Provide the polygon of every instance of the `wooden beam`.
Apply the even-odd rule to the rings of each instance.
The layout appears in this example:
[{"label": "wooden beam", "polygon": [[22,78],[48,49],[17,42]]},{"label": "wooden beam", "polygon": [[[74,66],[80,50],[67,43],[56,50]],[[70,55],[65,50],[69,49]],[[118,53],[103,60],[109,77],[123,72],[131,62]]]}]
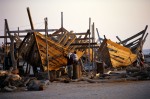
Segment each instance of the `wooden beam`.
[{"label": "wooden beam", "polygon": [[[9,36],[0,36],[0,38],[9,38]],[[25,37],[27,35],[19,35],[19,37]]]},{"label": "wooden beam", "polygon": [[[79,47],[76,47],[76,49],[88,49],[89,47],[89,46],[83,46]],[[90,49],[91,48],[99,48],[101,46],[90,46]]]},{"label": "wooden beam", "polygon": [[32,31],[33,29],[34,31],[34,28],[31,16],[29,7],[27,7],[27,11],[30,23]]},{"label": "wooden beam", "polygon": [[146,25],[145,29],[138,33],[129,38],[125,39],[127,40],[122,41],[122,45],[123,44],[127,42],[132,39],[133,39],[138,36],[142,34],[144,35],[148,27],[147,25]]},{"label": "wooden beam", "polygon": [[122,43],[121,39],[117,36],[115,37],[120,41],[118,42]]},{"label": "wooden beam", "polygon": [[[69,34],[72,35],[86,35],[88,33],[71,33],[73,34]],[[50,34],[50,36],[58,36],[62,34],[60,34]]]},{"label": "wooden beam", "polygon": [[8,33],[9,39],[11,35],[9,31],[9,28],[8,23],[6,18],[5,20],[6,32]]},{"label": "wooden beam", "polygon": [[[19,30],[13,31],[8,31],[11,33],[22,33],[35,32],[45,32],[45,29],[38,29],[30,30],[32,29],[28,29],[24,30],[21,30],[17,31]],[[57,31],[59,29],[49,29],[46,31],[50,32]]]},{"label": "wooden beam", "polygon": [[140,43],[139,42],[141,38],[139,38],[135,40],[124,46],[127,47],[128,47],[128,48],[134,44],[136,43]]},{"label": "wooden beam", "polygon": [[[92,39],[94,38],[77,38],[74,40],[85,40]],[[70,40],[70,39],[69,38],[69,40]]]},{"label": "wooden beam", "polygon": [[[89,65],[91,61],[90,60],[90,50],[91,42],[90,44],[91,39],[90,41],[91,28],[91,18],[89,18],[89,36],[88,34],[89,38],[88,36],[89,40],[88,39],[89,43],[87,44],[89,48],[88,49],[88,55]],[[90,70],[89,71],[90,73]]]},{"label": "wooden beam", "polygon": [[58,43],[61,43],[64,39],[67,34],[67,32],[65,32],[58,41]]},{"label": "wooden beam", "polygon": [[61,28],[63,28],[63,12],[61,12]]},{"label": "wooden beam", "polygon": [[14,36],[10,36],[11,44],[10,45],[10,49],[11,57],[12,65],[13,69],[17,69],[17,60],[15,59],[14,50]]},{"label": "wooden beam", "polygon": [[[89,43],[72,43],[71,46],[78,45],[89,45]],[[96,45],[97,43],[95,41],[94,43],[90,43],[90,45]]]},{"label": "wooden beam", "polygon": [[67,43],[66,48],[67,48],[73,43],[76,38],[76,37],[75,35],[73,39],[72,37],[72,40],[68,42],[68,45]]},{"label": "wooden beam", "polygon": [[[94,31],[95,28],[94,23],[93,21],[92,28],[92,36],[93,40],[92,38],[92,43],[96,42],[95,41],[95,29]],[[94,45],[92,45],[92,68],[93,70],[95,66],[93,65],[95,65],[94,62],[95,55],[94,54]]]},{"label": "wooden beam", "polygon": [[103,43],[101,41],[100,35],[97,27],[96,29],[97,33],[99,42],[101,43],[99,44]]},{"label": "wooden beam", "polygon": [[28,33],[23,40],[20,45],[18,49],[18,57],[23,51],[23,49],[26,44],[27,42],[28,44],[28,41],[29,37],[33,34]]}]

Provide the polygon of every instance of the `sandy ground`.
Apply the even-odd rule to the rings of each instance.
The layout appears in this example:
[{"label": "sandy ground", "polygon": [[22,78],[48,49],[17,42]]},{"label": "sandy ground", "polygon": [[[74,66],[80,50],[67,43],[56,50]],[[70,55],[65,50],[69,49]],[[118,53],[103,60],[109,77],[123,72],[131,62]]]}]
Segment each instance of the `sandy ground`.
[{"label": "sandy ground", "polygon": [[107,83],[89,83],[85,81],[80,81],[82,82],[78,82],[64,83],[56,82],[50,83],[50,85],[43,91],[28,91],[10,92],[0,92],[0,99],[150,99],[150,81],[139,81],[125,82]]}]

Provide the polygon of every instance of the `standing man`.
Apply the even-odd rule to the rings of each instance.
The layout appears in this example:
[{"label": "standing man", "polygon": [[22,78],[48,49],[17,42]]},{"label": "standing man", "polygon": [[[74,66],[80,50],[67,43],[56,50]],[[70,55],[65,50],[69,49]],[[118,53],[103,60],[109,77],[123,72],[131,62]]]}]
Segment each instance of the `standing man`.
[{"label": "standing man", "polygon": [[73,65],[73,59],[72,54],[73,53],[69,52],[67,58],[67,68],[68,72],[67,70],[69,78],[72,79],[73,73],[73,68],[72,63]]},{"label": "standing man", "polygon": [[78,70],[77,72],[78,59],[77,52],[75,50],[74,52],[71,56],[73,57],[73,79],[77,79],[77,74]]}]

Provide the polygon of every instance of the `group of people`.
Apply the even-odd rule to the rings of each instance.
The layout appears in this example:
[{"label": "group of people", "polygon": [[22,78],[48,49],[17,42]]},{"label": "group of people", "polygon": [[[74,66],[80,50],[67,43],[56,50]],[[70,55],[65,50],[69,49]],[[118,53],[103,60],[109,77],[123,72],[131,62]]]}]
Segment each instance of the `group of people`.
[{"label": "group of people", "polygon": [[70,79],[75,78],[73,77],[74,75],[72,74],[76,74],[74,72],[74,70],[78,64],[78,59],[77,52],[75,50],[74,53],[69,52],[67,56],[67,69],[68,75]]}]

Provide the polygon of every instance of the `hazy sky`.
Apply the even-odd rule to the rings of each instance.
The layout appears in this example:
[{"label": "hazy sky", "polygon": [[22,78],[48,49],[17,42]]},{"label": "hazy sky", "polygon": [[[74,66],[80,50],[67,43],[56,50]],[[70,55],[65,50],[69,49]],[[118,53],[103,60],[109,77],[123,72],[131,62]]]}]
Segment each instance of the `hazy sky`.
[{"label": "hazy sky", "polygon": [[[44,18],[48,16],[48,22],[49,28],[56,29],[60,28],[60,16],[62,11],[64,14],[64,26],[68,31],[72,30],[75,32],[86,32],[89,26],[88,21],[90,16],[92,20],[92,22],[95,22],[95,27],[98,28],[101,36],[106,35],[106,37],[110,39],[115,42],[118,41],[115,36],[118,36],[123,40],[139,32],[144,29],[146,25],[149,25],[147,32],[150,33],[150,0],[0,0],[0,35],[3,35],[4,27],[4,19],[7,19],[8,21],[9,26],[10,30],[17,30],[17,27],[20,27],[20,29],[30,29],[30,26],[26,8],[29,7],[31,12],[32,17],[35,28],[44,28]],[[146,42],[144,45],[144,49],[150,48],[150,35],[148,35]]]}]

